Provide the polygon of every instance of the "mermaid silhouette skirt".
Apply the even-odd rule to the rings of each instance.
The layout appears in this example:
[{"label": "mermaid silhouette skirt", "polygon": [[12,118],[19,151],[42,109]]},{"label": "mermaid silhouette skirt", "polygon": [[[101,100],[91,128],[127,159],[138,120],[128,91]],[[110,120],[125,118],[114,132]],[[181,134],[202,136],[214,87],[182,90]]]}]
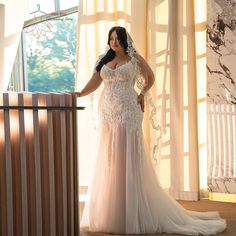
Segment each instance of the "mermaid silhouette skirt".
[{"label": "mermaid silhouette skirt", "polygon": [[117,234],[135,234],[176,233],[189,235],[208,234],[213,234],[224,231],[226,224],[225,220],[221,219],[217,212],[195,212],[186,210],[163,190],[157,178],[149,158],[145,151],[142,127],[143,114],[137,101],[137,94],[134,89],[134,84],[137,71],[135,61],[131,61],[121,66],[114,70],[106,66],[102,67],[101,74],[104,84],[104,89],[100,98],[99,107],[100,121],[98,150],[96,150],[96,160],[93,178],[88,191],[88,201],[86,201],[81,222],[81,229],[96,232],[101,232]]}]

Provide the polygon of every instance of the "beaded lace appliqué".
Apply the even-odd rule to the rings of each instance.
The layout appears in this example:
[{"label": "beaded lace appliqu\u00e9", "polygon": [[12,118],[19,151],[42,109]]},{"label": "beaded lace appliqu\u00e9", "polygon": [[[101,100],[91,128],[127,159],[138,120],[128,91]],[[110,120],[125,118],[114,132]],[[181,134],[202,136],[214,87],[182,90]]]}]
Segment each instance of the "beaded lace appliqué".
[{"label": "beaded lace appliqu\u00e9", "polygon": [[111,124],[114,125],[126,123],[130,123],[130,127],[136,127],[141,125],[143,115],[140,106],[137,102],[137,94],[134,89],[134,85],[139,75],[139,69],[136,58],[132,58],[131,60],[120,66],[115,69],[112,69],[105,65],[102,68],[100,73],[104,83],[104,89],[101,96],[100,103],[100,115],[102,120]]}]

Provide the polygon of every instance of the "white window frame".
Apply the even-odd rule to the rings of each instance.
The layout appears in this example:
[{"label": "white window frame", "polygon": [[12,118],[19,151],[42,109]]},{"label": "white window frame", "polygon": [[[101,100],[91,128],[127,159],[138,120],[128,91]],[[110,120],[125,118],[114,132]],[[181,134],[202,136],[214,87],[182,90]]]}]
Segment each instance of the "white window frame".
[{"label": "white window frame", "polygon": [[[78,12],[78,6],[64,10],[60,11],[56,11],[52,13],[46,14],[45,15],[33,18],[24,22],[24,24],[20,40],[16,57],[12,71],[10,82],[8,88],[9,91],[28,91],[28,81],[27,74],[26,59],[25,44],[24,29],[31,26],[50,20],[66,16]],[[60,5],[59,0],[55,0],[55,9],[58,9]]]}]

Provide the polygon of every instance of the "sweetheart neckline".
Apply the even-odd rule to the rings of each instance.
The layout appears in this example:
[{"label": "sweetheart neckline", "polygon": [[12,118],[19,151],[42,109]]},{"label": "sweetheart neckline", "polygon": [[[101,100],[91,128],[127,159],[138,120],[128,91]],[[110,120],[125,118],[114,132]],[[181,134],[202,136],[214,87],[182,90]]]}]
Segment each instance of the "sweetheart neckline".
[{"label": "sweetheart neckline", "polygon": [[114,68],[114,69],[105,64],[103,65],[112,71],[115,71],[121,67],[130,63],[132,59],[131,59],[126,62],[117,67]]}]

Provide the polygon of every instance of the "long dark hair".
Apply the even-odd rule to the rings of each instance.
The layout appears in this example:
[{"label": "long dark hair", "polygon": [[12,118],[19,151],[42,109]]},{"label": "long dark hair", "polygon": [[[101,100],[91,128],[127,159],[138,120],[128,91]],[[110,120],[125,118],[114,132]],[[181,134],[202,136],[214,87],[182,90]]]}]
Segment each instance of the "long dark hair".
[{"label": "long dark hair", "polygon": [[[124,27],[116,26],[110,29],[108,36],[108,45],[110,45],[110,38],[113,31],[116,31],[118,39],[120,44],[124,49],[124,50],[127,54],[128,43],[127,42],[127,38],[126,29]],[[110,48],[102,59],[101,59],[96,67],[96,71],[99,72],[104,64],[105,64],[114,59],[115,55],[115,52]]]}]

